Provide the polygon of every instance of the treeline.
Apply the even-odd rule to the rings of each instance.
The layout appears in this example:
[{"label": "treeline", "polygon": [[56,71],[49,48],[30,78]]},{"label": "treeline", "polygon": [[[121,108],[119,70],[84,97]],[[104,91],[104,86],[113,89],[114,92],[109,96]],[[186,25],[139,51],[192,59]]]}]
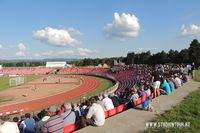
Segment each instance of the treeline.
[{"label": "treeline", "polygon": [[98,66],[99,64],[104,65],[102,64],[107,64],[109,66],[113,66],[114,64],[114,60],[121,61],[125,62],[126,58],[124,57],[114,57],[110,58],[100,58],[102,59],[98,58],[92,59],[90,58],[86,58],[81,60],[71,61],[67,63],[72,64],[74,64],[76,66]]},{"label": "treeline", "polygon": [[46,62],[42,61],[32,61],[32,62],[18,61],[13,62],[11,61],[12,62],[6,61],[1,61],[0,64],[1,65],[4,67],[32,67],[45,66],[46,64]]},{"label": "treeline", "polygon": [[188,49],[182,49],[180,52],[176,50],[172,50],[172,49],[169,51],[168,52],[162,51],[155,54],[151,54],[150,51],[140,53],[136,54],[134,52],[130,53],[127,54],[126,63],[127,64],[134,64],[132,63],[139,64],[158,64],[173,63],[177,63],[175,64],[182,63],[192,63],[194,62],[196,67],[199,67],[200,65],[200,44],[197,39],[194,39],[191,43]]},{"label": "treeline", "polygon": [[69,62],[76,65],[77,66],[87,66],[92,65],[96,66],[99,64],[103,64],[105,63],[109,65],[109,66],[113,66],[114,64],[114,60],[120,61],[125,63],[128,64],[160,64],[173,63],[177,64],[184,63],[192,63],[194,62],[196,67],[199,67],[200,65],[200,44],[197,39],[194,39],[190,44],[189,48],[187,49],[182,49],[180,52],[176,50],[172,50],[172,49],[167,52],[163,51],[153,54],[149,51],[140,53],[133,53],[135,52],[128,53],[126,57],[105,58],[101,59],[98,58],[94,59],[88,58],[73,62]]},{"label": "treeline", "polygon": [[[173,50],[172,49],[167,52],[163,51],[153,54],[149,51],[140,53],[133,53],[135,52],[128,53],[126,57],[122,57],[102,58],[96,58],[94,59],[88,58],[77,60],[71,61],[67,61],[67,63],[72,64],[75,66],[97,66],[100,64],[106,64],[110,66],[113,66],[114,64],[114,60],[118,61],[119,62],[123,62],[127,64],[156,64],[175,63],[192,63],[194,62],[196,67],[199,67],[200,65],[200,44],[198,40],[196,39],[194,39],[190,44],[189,48],[187,49],[182,49],[181,51]],[[28,61],[30,62],[25,61],[21,61],[19,62],[1,62],[0,64],[6,67],[28,67],[45,66],[46,62],[44,61],[32,61],[34,62]]]}]

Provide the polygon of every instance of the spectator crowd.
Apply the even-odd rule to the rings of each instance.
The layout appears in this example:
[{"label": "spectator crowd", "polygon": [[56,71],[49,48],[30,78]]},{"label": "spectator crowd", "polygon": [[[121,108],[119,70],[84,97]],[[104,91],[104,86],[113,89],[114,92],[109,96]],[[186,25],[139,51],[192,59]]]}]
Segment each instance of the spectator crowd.
[{"label": "spectator crowd", "polygon": [[142,97],[148,97],[141,105],[141,109],[148,111],[153,111],[155,110],[151,103],[152,99],[151,94],[153,93],[157,96],[162,95],[170,95],[174,91],[184,85],[188,80],[187,74],[192,74],[191,67],[180,65],[158,65],[154,67],[145,65],[133,65],[131,66],[126,66],[116,67],[111,70],[112,76],[114,77],[128,70],[136,70],[134,76],[132,77],[134,82],[130,87],[110,94],[106,92],[106,93],[98,96],[94,96],[88,99],[82,98],[79,104],[65,103],[59,107],[52,106],[47,109],[42,110],[36,115],[28,113],[24,115],[12,117],[12,121],[10,116],[2,116],[1,118],[0,133],[63,133],[65,126],[76,123],[81,128],[85,127],[89,125],[96,126],[103,126],[105,123],[105,111],[111,110],[116,107],[122,104],[126,104],[128,108],[133,108],[135,107],[133,103]]}]

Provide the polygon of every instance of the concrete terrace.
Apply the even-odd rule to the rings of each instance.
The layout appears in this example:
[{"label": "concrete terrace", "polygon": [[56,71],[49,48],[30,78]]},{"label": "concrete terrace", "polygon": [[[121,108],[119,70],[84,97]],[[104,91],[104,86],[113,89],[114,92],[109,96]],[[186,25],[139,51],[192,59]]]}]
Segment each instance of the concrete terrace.
[{"label": "concrete terrace", "polygon": [[89,126],[80,130],[76,131],[76,133],[137,133],[144,132],[145,128],[146,122],[150,122],[154,120],[159,115],[163,113],[168,110],[170,110],[175,106],[179,104],[187,95],[193,91],[197,90],[200,86],[200,82],[196,82],[192,80],[191,80],[182,87],[177,90],[176,90],[170,95],[162,95],[154,99],[153,100],[152,104],[158,112],[151,112],[145,111],[138,109],[130,109],[125,111],[110,118],[106,119],[106,124],[102,127],[95,127]]}]

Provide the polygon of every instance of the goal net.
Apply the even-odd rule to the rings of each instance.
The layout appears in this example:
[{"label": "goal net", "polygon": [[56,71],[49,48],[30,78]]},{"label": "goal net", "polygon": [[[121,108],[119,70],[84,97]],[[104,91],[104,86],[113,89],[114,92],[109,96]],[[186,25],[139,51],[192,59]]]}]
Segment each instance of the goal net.
[{"label": "goal net", "polygon": [[20,85],[20,84],[24,84],[25,82],[24,77],[18,76],[20,77],[14,77],[9,79],[9,83],[10,87]]}]

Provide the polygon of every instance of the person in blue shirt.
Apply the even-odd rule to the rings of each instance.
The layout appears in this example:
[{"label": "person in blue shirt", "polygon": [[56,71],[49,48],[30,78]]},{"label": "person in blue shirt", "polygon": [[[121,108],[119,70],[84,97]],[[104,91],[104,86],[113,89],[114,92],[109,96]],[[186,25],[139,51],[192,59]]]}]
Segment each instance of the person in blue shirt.
[{"label": "person in blue shirt", "polygon": [[167,94],[171,94],[172,92],[170,86],[167,82],[165,78],[162,79],[162,83],[161,87]]},{"label": "person in blue shirt", "polygon": [[154,109],[154,107],[149,103],[152,101],[152,97],[150,95],[142,104],[142,108],[145,110],[149,111],[153,111]]},{"label": "person in blue shirt", "polygon": [[167,82],[169,85],[172,93],[174,91],[175,87],[175,85],[172,80],[169,79],[171,78],[167,78]]},{"label": "person in blue shirt", "polygon": [[31,119],[31,114],[30,113],[26,113],[25,115],[26,119],[23,121],[21,123],[19,127],[21,129],[22,133],[35,133],[35,121],[32,117]]}]

